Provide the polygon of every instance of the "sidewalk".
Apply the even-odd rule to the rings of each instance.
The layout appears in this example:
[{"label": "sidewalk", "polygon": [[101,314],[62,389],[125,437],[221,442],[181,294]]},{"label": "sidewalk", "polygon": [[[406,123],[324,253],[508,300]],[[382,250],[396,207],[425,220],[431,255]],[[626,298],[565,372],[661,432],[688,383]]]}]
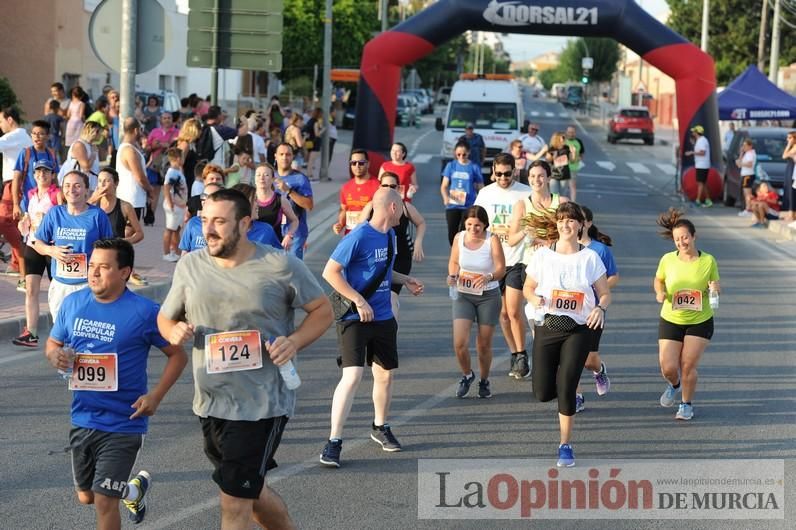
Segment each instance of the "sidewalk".
[{"label": "sidewalk", "polygon": [[[135,270],[149,281],[149,286],[138,287],[128,284],[129,288],[135,292],[159,302],[165,297],[171,284],[171,277],[176,264],[162,261],[162,236],[164,228],[164,216],[161,204],[159,206],[154,226],[144,227],[145,239],[135,246]],[[333,181],[312,182],[315,209],[309,213],[308,220],[310,232],[308,240],[310,246],[323,232],[328,231],[339,208],[338,195],[341,186],[348,177],[348,157],[351,146],[338,140],[330,165],[329,173]],[[19,335],[25,325],[24,307],[26,294],[16,291],[16,283],[21,278],[0,273],[0,340],[14,348],[10,343],[10,339]],[[40,309],[39,331],[41,348],[46,336],[43,332],[51,327],[51,319],[47,302],[48,281],[46,274],[43,279],[39,297]],[[7,244],[4,250],[11,251]],[[27,348],[19,347],[21,351]]]}]

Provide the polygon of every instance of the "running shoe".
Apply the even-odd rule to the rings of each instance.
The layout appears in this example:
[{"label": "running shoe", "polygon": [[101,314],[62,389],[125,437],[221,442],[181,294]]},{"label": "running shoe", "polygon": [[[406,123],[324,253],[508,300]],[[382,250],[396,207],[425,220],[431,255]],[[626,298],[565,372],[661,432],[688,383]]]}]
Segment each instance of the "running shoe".
[{"label": "running shoe", "polygon": [[147,471],[141,470],[137,475],[128,482],[128,484],[136,486],[139,492],[137,499],[133,501],[123,499],[123,503],[129,512],[128,515],[129,520],[135,524],[139,524],[143,521],[146,514],[146,508],[145,497],[151,485],[151,477]]},{"label": "running shoe", "polygon": [[708,199],[707,198],[701,206],[704,208],[708,208],[713,206],[713,204],[712,200]]},{"label": "running shoe", "polygon": [[474,372],[473,374],[472,370],[469,376],[463,376],[460,381],[456,394],[457,398],[463,398],[468,394],[470,387],[475,378]]},{"label": "running shoe", "polygon": [[557,467],[573,467],[575,464],[575,460],[573,450],[571,444],[561,444],[559,447],[559,457],[557,463]]},{"label": "running shoe", "polygon": [[478,397],[481,398],[490,398],[492,395],[490,388],[490,384],[488,380],[481,379],[479,382]]},{"label": "running shoe", "polygon": [[585,410],[585,399],[582,393],[576,393],[576,413],[579,413]]},{"label": "running shoe", "polygon": [[147,280],[143,277],[137,273],[132,273],[129,280],[131,284],[132,284],[136,286],[147,286],[148,284],[148,280]]},{"label": "running shoe", "polygon": [[681,386],[676,389],[670,384],[667,384],[667,387],[660,397],[660,402],[661,406],[666,407],[670,407],[674,405],[676,394],[681,391]]},{"label": "running shoe", "polygon": [[342,447],[342,439],[328,440],[320,456],[320,463],[325,466],[339,468],[340,466],[340,455]]},{"label": "running shoe", "polygon": [[389,425],[385,423],[381,428],[374,426],[371,433],[371,439],[380,444],[383,450],[389,452],[396,452],[401,451],[402,447],[392,432]]},{"label": "running shoe", "polygon": [[16,289],[19,292],[25,293],[26,291],[26,279],[22,279],[17,282]]},{"label": "running shoe", "polygon": [[515,377],[516,370],[516,366],[517,358],[518,354],[511,354],[510,369],[508,373],[508,377],[513,378]]},{"label": "running shoe", "polygon": [[752,213],[748,210],[744,210],[746,209],[742,210],[738,213],[739,218],[740,217],[747,217],[752,215]]},{"label": "running shoe", "polygon": [[682,420],[690,420],[693,418],[694,414],[692,405],[685,403],[681,403],[676,414],[675,419]]},{"label": "running shoe", "polygon": [[22,334],[16,338],[12,339],[12,344],[19,346],[31,347],[32,348],[38,347],[39,341],[38,336],[34,335],[29,331],[25,327]]},{"label": "running shoe", "polygon": [[518,354],[517,359],[515,375],[514,377],[517,379],[522,379],[528,376],[530,372],[530,369],[527,354],[520,353],[522,354]]},{"label": "running shoe", "polygon": [[180,259],[179,258],[176,254],[172,253],[168,253],[170,254],[165,254],[162,259],[165,261],[170,262],[176,262]]},{"label": "running shoe", "polygon": [[601,367],[599,372],[594,372],[593,375],[598,395],[602,396],[608,393],[610,389],[610,380],[607,375],[605,363],[601,363]]}]

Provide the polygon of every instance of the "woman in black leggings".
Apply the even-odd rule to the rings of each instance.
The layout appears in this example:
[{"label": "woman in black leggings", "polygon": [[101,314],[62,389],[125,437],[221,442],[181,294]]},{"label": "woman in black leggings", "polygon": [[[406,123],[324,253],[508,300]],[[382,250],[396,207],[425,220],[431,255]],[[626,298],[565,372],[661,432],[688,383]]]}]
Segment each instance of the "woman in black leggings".
[{"label": "woman in black leggings", "polygon": [[526,222],[534,228],[546,228],[554,243],[549,247],[542,247],[535,252],[526,268],[527,276],[523,292],[531,307],[545,317],[536,319],[533,353],[532,383],[535,396],[544,403],[558,398],[560,437],[558,467],[571,467],[576,463],[570,441],[576,406],[576,389],[590,349],[591,335],[589,328],[596,329],[603,326],[606,310],[611,301],[611,297],[606,277],[606,269],[597,253],[577,242],[583,231],[585,221],[582,210],[574,202],[560,204],[553,216],[529,216]]}]

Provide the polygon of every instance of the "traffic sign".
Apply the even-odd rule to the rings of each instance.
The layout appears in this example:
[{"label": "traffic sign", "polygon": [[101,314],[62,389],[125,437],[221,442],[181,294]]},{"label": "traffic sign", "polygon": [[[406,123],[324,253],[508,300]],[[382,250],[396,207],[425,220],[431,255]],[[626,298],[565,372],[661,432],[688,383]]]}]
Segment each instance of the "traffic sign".
[{"label": "traffic sign", "polygon": [[[282,67],[282,56],[283,0],[190,0],[188,20],[187,57],[187,65],[192,67],[221,68],[280,72]],[[214,65],[214,52],[217,59]]]},{"label": "traffic sign", "polygon": [[582,60],[582,69],[591,70],[593,67],[594,62],[592,57],[583,57]]},{"label": "traffic sign", "polygon": [[[157,0],[138,0],[136,4],[137,10],[136,65],[136,73],[142,73],[154,69],[163,60],[166,48],[171,43],[171,25],[166,23],[166,12]],[[118,72],[121,71],[121,48],[122,0],[103,0],[92,13],[89,24],[89,38],[92,49],[97,57],[109,68]]]}]

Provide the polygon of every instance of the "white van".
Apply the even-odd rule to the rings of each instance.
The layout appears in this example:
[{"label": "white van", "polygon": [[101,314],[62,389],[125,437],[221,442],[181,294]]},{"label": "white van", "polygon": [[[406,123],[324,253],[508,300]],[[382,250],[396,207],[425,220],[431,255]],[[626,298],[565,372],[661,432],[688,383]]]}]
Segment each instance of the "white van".
[{"label": "white van", "polygon": [[512,80],[473,79],[457,81],[452,87],[448,106],[443,118],[437,118],[436,129],[443,132],[441,155],[443,168],[453,157],[454,147],[460,137],[465,134],[465,128],[468,123],[474,123],[474,131],[483,137],[486,148],[486,158],[482,165],[490,166],[495,155],[508,151],[510,142],[520,137],[524,116],[521,94],[518,84]]}]

